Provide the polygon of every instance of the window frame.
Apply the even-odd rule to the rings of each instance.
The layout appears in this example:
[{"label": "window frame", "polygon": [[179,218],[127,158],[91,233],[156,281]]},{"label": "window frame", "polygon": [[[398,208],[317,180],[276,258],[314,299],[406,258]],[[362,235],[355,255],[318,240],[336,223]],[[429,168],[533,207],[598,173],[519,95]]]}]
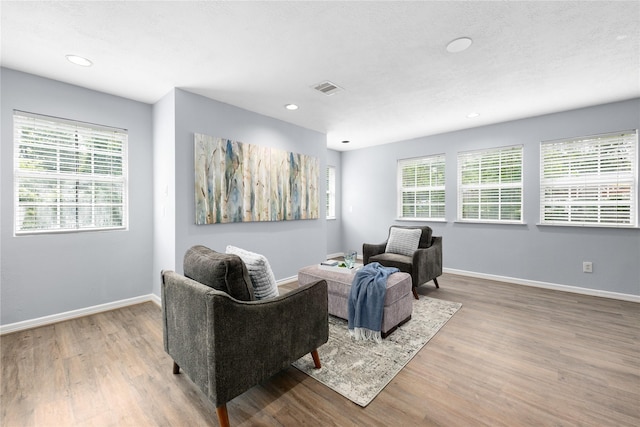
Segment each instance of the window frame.
[{"label": "window frame", "polygon": [[128,230],[128,130],[23,111],[13,110],[13,128],[14,216],[13,220],[14,236],[120,230]]},{"label": "window frame", "polygon": [[[474,223],[515,224],[524,224],[524,144],[519,144],[468,151],[458,152],[457,159],[457,222]],[[470,176],[473,170],[465,167],[465,162],[471,162],[477,160],[478,183],[465,183],[466,177]],[[517,206],[519,210],[519,219],[503,218],[504,208]],[[491,170],[498,173],[498,182],[483,182],[483,175],[488,175]],[[514,166],[509,163],[504,163],[511,157],[510,153],[519,151],[519,165]],[[465,217],[465,207],[469,207],[471,212],[473,205],[477,205],[477,218]],[[507,171],[509,167],[519,169],[519,181],[512,181],[507,179],[513,175]],[[471,202],[465,203],[465,199],[473,199],[473,192],[477,192],[477,202]],[[517,197],[514,189],[519,191],[519,202],[509,201],[509,198]],[[488,213],[497,211],[497,218],[491,218]],[[488,199],[493,198],[493,201],[482,201],[484,196]],[[492,167],[498,161],[498,168]],[[484,217],[483,212],[487,213]]]},{"label": "window frame", "polygon": [[[397,160],[397,219],[401,221],[433,221],[442,222],[446,221],[446,155],[442,153],[411,158],[401,159]],[[420,166],[429,166],[428,185],[418,185],[419,178],[417,175],[417,168]],[[405,185],[405,176],[404,172],[406,167],[414,167],[414,185]],[[405,195],[409,193],[413,193],[414,197],[413,203],[405,203]],[[406,215],[404,207],[413,206],[413,215]],[[428,200],[419,201],[418,193],[423,193]],[[425,211],[426,216],[419,216],[419,207]],[[442,181],[438,181],[437,173],[442,174]],[[441,170],[434,173],[433,168],[440,168]],[[442,208],[436,210],[442,214],[438,214],[434,215],[436,208]],[[434,196],[438,197],[434,202]]]},{"label": "window frame", "polygon": [[[624,228],[638,228],[638,189],[639,151],[638,128],[622,131],[545,141],[540,142],[540,177],[539,225],[550,226]],[[582,150],[582,154],[571,158],[567,155],[564,163],[558,163],[564,159],[559,156],[563,149],[565,154]],[[628,204],[629,221],[625,223],[619,217],[618,212],[624,212]],[[617,168],[620,161],[631,163],[627,171]],[[612,156],[616,139],[620,143],[619,150]],[[614,196],[627,193],[629,197],[628,201]],[[628,190],[622,193],[614,189],[628,185]],[[628,156],[620,157],[627,142]],[[545,171],[545,166],[553,167],[557,172]],[[566,215],[566,220],[560,219]]]},{"label": "window frame", "polygon": [[334,166],[328,165],[326,169],[326,218],[331,220],[336,219],[336,167]]}]

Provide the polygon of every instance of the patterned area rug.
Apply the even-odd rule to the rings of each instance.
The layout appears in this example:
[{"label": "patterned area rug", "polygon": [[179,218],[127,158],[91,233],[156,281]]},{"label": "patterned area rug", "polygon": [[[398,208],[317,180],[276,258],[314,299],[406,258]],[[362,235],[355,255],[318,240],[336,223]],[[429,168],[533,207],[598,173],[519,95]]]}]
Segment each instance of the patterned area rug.
[{"label": "patterned area rug", "polygon": [[398,328],[380,344],[352,340],[347,329],[347,321],[329,315],[329,341],[318,350],[322,366],[319,370],[314,369],[311,356],[307,355],[295,362],[293,366],[324,384],[362,407],[366,407],[418,352],[460,308],[461,304],[421,296],[419,300],[414,300],[412,317],[410,321]]}]

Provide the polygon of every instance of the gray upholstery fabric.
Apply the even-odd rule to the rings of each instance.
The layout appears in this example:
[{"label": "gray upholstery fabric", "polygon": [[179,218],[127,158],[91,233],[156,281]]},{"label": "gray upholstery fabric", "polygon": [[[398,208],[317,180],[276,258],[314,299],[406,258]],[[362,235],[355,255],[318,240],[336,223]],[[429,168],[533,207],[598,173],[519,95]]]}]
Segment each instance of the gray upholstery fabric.
[{"label": "gray upholstery fabric", "polygon": [[187,250],[184,257],[183,264],[184,275],[189,278],[213,288],[227,293],[234,298],[245,301],[255,300],[253,286],[247,269],[241,258],[236,255],[221,253],[212,250],[204,246],[198,245]]},{"label": "gray upholstery fabric", "polygon": [[363,261],[365,265],[372,262],[378,262],[384,266],[395,267],[404,272],[411,274],[413,287],[417,287],[442,275],[442,236],[432,236],[432,229],[427,226],[409,226],[405,227],[397,226],[392,226],[390,229],[394,227],[401,228],[418,228],[422,230],[422,234],[420,239],[419,248],[414,252],[412,257],[390,253],[385,253],[387,241],[377,244],[363,244]]},{"label": "gray upholstery fabric", "polygon": [[[171,271],[162,271],[163,336],[165,350],[188,376],[208,397],[216,406],[220,406],[283,369],[302,356],[318,348],[328,340],[327,284],[323,280],[312,283],[273,299],[257,301],[242,301],[234,298],[225,292],[215,289],[217,283],[208,286]],[[189,256],[191,273],[202,276],[205,269],[212,266],[218,273],[229,260],[220,259],[212,263],[209,257],[201,257],[199,263]],[[235,289],[239,285],[235,283],[227,283],[228,288]],[[245,282],[241,276],[236,275],[234,279]],[[228,280],[227,276],[219,274],[220,279]]]}]

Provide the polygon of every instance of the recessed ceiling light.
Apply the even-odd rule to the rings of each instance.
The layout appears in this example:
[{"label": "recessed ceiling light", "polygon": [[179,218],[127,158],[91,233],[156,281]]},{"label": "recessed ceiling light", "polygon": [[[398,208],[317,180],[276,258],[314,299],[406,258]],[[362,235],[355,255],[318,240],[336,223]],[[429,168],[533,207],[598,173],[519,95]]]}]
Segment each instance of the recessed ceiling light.
[{"label": "recessed ceiling light", "polygon": [[473,42],[470,38],[466,37],[462,37],[454,40],[448,43],[446,50],[451,53],[458,53],[463,51],[469,48]]},{"label": "recessed ceiling light", "polygon": [[88,59],[80,56],[74,55],[66,55],[67,60],[74,64],[82,66],[88,67],[92,65],[92,62]]},{"label": "recessed ceiling light", "polygon": [[288,110],[297,110],[299,108],[298,105],[294,104],[286,104],[285,107]]},{"label": "recessed ceiling light", "polygon": [[466,118],[475,118],[480,116],[480,114],[476,112],[474,112],[467,114]]},{"label": "recessed ceiling light", "polygon": [[74,55],[66,55],[67,60],[76,65],[82,66],[85,67],[89,67],[92,65],[92,61],[86,58],[80,56]]},{"label": "recessed ceiling light", "polygon": [[342,144],[347,144],[351,142],[348,140],[344,140],[340,142],[344,143]]}]

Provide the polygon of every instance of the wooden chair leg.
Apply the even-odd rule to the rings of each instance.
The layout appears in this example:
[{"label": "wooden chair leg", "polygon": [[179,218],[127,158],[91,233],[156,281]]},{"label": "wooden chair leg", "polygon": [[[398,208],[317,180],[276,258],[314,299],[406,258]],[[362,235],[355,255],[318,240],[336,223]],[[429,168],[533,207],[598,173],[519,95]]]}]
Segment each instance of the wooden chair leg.
[{"label": "wooden chair leg", "polygon": [[220,427],[230,427],[230,424],[227,409],[226,404],[222,404],[222,405],[216,407],[216,410]]},{"label": "wooden chair leg", "polygon": [[173,374],[179,374],[180,368],[178,364],[174,361],[173,364]]},{"label": "wooden chair leg", "polygon": [[435,284],[436,288],[439,288],[439,285],[437,281],[437,278],[434,278],[433,280]]},{"label": "wooden chair leg", "polygon": [[416,287],[412,287],[412,290],[414,298],[417,300],[419,299],[419,296],[417,292],[417,288]]},{"label": "wooden chair leg", "polygon": [[319,355],[317,349],[311,352],[311,355],[313,359],[314,363],[315,369],[320,369],[321,367],[321,365]]}]

